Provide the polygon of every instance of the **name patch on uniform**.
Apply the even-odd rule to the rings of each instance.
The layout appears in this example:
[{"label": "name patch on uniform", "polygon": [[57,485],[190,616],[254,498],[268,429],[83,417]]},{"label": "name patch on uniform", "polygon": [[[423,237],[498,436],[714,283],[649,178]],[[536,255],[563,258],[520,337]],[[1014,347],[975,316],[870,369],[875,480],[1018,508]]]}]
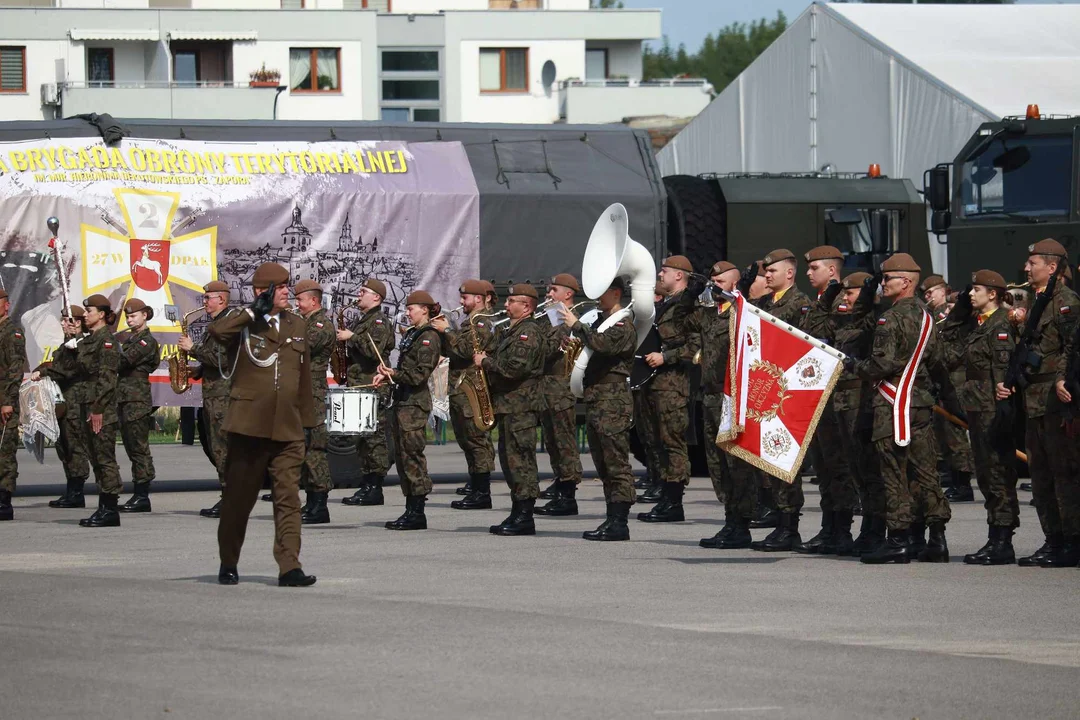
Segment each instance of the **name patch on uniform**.
[{"label": "name patch on uniform", "polygon": [[526,334],[521,334],[520,336],[519,334],[519,339],[525,341],[523,340],[528,340],[528,337],[530,337]]},{"label": "name patch on uniform", "polygon": [[886,318],[882,317],[877,320],[877,324],[880,326],[886,324]]},{"label": "name patch on uniform", "polygon": [[997,335],[997,339],[1001,341],[1009,340],[1008,339],[1008,333],[1006,332],[999,332]]},{"label": "name patch on uniform", "polygon": [[147,342],[145,340],[141,339],[140,338],[139,343],[142,346],[147,346]]}]

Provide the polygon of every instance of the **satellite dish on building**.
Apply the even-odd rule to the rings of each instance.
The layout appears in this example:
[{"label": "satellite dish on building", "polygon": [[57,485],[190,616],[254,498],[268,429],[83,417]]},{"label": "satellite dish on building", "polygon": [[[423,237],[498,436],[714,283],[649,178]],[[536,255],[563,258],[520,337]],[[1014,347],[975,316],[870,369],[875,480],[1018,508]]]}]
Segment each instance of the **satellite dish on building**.
[{"label": "satellite dish on building", "polygon": [[547,59],[542,66],[542,83],[545,89],[550,89],[556,78],[556,67],[553,61]]}]

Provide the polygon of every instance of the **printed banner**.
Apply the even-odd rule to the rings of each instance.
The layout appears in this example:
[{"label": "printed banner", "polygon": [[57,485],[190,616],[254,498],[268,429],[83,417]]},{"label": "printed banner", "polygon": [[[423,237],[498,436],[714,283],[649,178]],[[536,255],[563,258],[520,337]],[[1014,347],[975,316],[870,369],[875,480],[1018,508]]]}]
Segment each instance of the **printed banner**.
[{"label": "printed banner", "polygon": [[[249,280],[256,267],[264,261],[278,262],[290,269],[291,283],[314,278],[324,287],[324,305],[332,311],[352,303],[364,278],[377,277],[387,285],[386,312],[396,314],[410,291],[424,289],[449,308],[456,305],[460,280],[479,275],[479,195],[464,148],[457,142],[406,143],[402,142],[284,142],[228,143],[126,139],[111,148],[96,138],[30,141],[0,144],[0,276],[12,299],[12,315],[26,330],[30,368],[48,360],[62,338],[60,288],[56,266],[48,250],[47,217],[58,217],[72,305],[97,292],[106,295],[118,310],[128,298],[140,298],[155,310],[149,327],[163,347],[163,363],[151,378],[157,405],[201,405],[199,385],[179,396],[169,388],[166,359],[176,352],[180,326],[166,319],[165,305],[178,305],[182,314],[201,306],[202,287],[211,280],[224,280],[231,288],[231,304],[243,306],[253,301]],[[192,315],[191,335],[198,341],[206,328],[206,315]],[[122,313],[116,331],[126,330]]]},{"label": "printed banner", "polygon": [[842,354],[754,306],[738,294],[731,316],[730,336],[733,340],[725,391],[725,408],[716,441],[721,449],[790,484],[797,475],[821,415],[842,372]]}]

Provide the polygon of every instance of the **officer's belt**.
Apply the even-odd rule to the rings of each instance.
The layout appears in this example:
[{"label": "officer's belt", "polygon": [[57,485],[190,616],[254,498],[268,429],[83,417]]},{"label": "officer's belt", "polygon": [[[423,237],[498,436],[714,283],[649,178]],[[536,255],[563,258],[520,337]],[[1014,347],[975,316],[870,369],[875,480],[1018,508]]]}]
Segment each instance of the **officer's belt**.
[{"label": "officer's belt", "polygon": [[1040,373],[1028,377],[1029,383],[1033,383],[1052,382],[1057,380],[1057,373]]}]

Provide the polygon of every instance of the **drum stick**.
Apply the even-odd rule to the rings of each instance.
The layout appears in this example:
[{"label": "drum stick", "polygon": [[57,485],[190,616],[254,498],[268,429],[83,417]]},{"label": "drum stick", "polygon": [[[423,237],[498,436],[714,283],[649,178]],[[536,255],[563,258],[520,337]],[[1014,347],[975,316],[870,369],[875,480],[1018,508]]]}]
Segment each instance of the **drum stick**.
[{"label": "drum stick", "polygon": [[[388,367],[384,361],[382,356],[376,344],[370,334],[366,332],[365,334],[369,341],[382,367]],[[396,382],[388,376],[386,377],[391,385],[396,385]]]},{"label": "drum stick", "polygon": [[[941,416],[947,421],[963,429],[968,430],[969,428],[967,423],[953,415],[940,406],[937,405],[933,406],[933,412]],[[1016,458],[1027,464],[1028,459],[1026,454],[1019,450],[1015,450]]]}]

